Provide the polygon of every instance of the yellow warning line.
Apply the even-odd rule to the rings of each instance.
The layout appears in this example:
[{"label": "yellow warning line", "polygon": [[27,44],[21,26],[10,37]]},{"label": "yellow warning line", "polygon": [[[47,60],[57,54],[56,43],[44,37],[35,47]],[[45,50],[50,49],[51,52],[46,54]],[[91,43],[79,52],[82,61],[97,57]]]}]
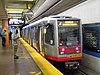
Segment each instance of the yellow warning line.
[{"label": "yellow warning line", "polygon": [[45,75],[64,75],[62,73],[51,64],[37,52],[28,44],[21,38],[20,39],[20,40],[25,47],[26,49],[29,53],[33,59],[37,64],[43,73]]}]

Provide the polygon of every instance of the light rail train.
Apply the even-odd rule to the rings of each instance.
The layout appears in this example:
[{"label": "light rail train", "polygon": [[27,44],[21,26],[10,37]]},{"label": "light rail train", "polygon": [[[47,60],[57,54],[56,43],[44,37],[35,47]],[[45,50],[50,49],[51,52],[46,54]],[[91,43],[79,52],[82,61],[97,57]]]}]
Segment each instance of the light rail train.
[{"label": "light rail train", "polygon": [[99,73],[100,73],[100,66],[98,66],[100,63],[100,23],[92,23],[90,24],[84,24],[83,27],[83,62],[81,63],[86,64],[84,65],[91,69]]},{"label": "light rail train", "polygon": [[47,59],[50,60],[57,62],[64,63],[65,66],[69,68],[77,68],[79,65],[82,59],[82,31],[81,20],[77,18],[68,17],[64,16],[52,16],[50,17],[46,17],[30,24],[22,28],[22,36],[25,41],[26,41],[32,46],[41,54]]}]

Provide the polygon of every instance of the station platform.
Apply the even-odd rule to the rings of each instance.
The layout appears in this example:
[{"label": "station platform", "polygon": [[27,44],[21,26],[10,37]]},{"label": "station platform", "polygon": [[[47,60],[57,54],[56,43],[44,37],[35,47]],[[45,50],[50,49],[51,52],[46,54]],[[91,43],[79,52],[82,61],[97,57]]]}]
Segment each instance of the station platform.
[{"label": "station platform", "polygon": [[64,75],[60,72],[52,65],[43,57],[40,55],[22,39],[20,39],[18,51],[17,54],[18,52],[19,59],[14,59],[14,54],[13,45],[11,44],[8,46],[2,47],[1,41],[1,37],[0,40],[0,75]]}]

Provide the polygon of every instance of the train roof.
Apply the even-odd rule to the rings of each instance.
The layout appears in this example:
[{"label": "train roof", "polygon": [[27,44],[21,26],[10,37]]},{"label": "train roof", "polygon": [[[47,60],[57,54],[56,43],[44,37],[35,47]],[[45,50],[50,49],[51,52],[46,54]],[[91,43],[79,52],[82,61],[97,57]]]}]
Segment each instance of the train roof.
[{"label": "train roof", "polygon": [[49,17],[44,17],[46,18],[43,18],[32,23],[31,23],[28,25],[22,28],[26,28],[29,27],[33,25],[41,22],[44,21],[53,20],[51,19],[55,20],[54,19]]},{"label": "train roof", "polygon": [[42,22],[43,21],[48,21],[49,23],[49,20],[62,20],[67,19],[65,20],[69,19],[67,20],[73,20],[71,19],[76,20],[76,19],[79,20],[81,19],[71,17],[69,16],[48,16],[50,17],[46,17],[32,23],[22,28],[26,28],[38,23]]}]

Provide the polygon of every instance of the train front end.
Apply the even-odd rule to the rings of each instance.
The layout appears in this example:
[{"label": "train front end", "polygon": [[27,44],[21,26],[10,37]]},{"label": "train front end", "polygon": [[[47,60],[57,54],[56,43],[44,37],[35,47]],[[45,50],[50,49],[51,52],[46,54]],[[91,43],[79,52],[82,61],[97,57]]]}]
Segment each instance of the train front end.
[{"label": "train front end", "polygon": [[82,59],[82,30],[80,22],[80,20],[59,20],[58,23],[58,43],[59,57],[59,62],[63,62],[62,61],[64,62],[66,67],[69,68],[77,68],[79,66],[80,62]]}]

